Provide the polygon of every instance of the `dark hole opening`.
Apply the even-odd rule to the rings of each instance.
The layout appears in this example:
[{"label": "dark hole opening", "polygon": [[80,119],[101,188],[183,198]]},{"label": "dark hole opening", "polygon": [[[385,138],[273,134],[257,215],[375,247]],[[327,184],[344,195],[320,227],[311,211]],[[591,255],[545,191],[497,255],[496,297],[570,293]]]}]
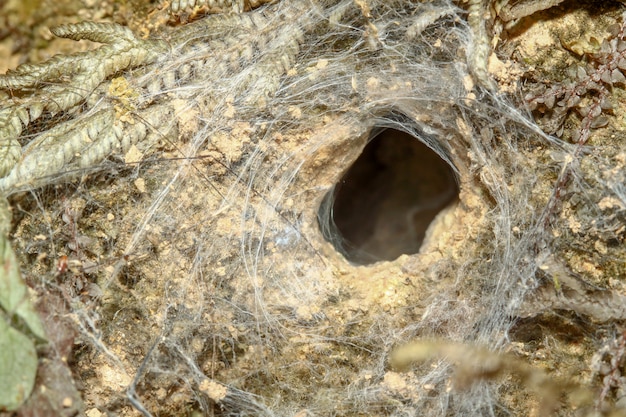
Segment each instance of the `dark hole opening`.
[{"label": "dark hole opening", "polygon": [[361,154],[336,185],[324,198],[318,213],[318,218],[323,235],[351,263],[363,265],[383,260],[393,260],[404,254],[413,254],[419,252],[429,226],[440,212],[458,199],[459,190],[453,168],[435,152],[415,137],[402,131],[388,128],[381,131],[371,139]]}]

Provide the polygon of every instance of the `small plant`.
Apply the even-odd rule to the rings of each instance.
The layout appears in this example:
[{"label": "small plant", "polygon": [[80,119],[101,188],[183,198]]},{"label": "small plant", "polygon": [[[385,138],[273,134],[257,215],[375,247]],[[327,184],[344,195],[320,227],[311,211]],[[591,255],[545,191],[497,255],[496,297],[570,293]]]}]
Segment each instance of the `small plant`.
[{"label": "small plant", "polygon": [[624,378],[622,374],[626,357],[626,331],[621,330],[621,334],[616,334],[611,341],[601,348],[593,357],[593,362],[594,374],[602,380],[602,389],[596,399],[596,408],[599,409],[606,405],[607,398],[613,390],[618,396],[620,392],[623,394]]},{"label": "small plant", "polygon": [[626,86],[626,42],[624,38],[626,26],[626,13],[623,13],[621,22],[611,26],[608,30],[609,36],[601,41],[594,38],[590,39],[594,45],[594,51],[583,53],[586,60],[586,65],[579,65],[570,68],[569,77],[566,81],[550,86],[542,84],[526,95],[525,99],[531,111],[545,121],[544,127],[548,133],[562,136],[564,129],[564,123],[568,115],[573,111],[577,112],[581,118],[580,126],[572,134],[572,141],[580,145],[587,143],[592,130],[598,128],[606,126],[609,122],[608,115],[614,107],[611,101],[613,85]]},{"label": "small plant", "polygon": [[549,134],[554,134],[559,137],[564,136],[566,120],[575,115],[579,116],[579,123],[571,132],[570,140],[575,145],[562,160],[562,165],[551,196],[538,221],[547,227],[551,222],[574,174],[585,146],[589,140],[593,130],[607,126],[614,108],[614,86],[626,87],[626,43],[624,39],[626,28],[626,11],[621,16],[621,21],[610,26],[604,39],[600,41],[594,37],[590,39],[592,50],[583,50],[573,47],[567,48],[584,58],[581,64],[570,67],[568,77],[563,81],[551,85],[541,84],[531,87],[531,91],[525,95],[524,99],[528,107],[533,113],[538,124]]}]

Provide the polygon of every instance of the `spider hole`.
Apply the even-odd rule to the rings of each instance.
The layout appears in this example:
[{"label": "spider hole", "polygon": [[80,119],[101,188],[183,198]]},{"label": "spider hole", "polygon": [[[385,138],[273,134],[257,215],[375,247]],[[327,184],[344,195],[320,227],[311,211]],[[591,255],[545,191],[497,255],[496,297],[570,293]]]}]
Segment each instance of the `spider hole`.
[{"label": "spider hole", "polygon": [[416,136],[401,130],[381,127],[374,128],[372,136],[360,155],[323,199],[318,212],[318,219],[322,235],[351,263],[361,265],[393,260],[404,254],[414,254],[419,252],[429,226],[439,213],[458,199],[459,191],[453,167]]}]

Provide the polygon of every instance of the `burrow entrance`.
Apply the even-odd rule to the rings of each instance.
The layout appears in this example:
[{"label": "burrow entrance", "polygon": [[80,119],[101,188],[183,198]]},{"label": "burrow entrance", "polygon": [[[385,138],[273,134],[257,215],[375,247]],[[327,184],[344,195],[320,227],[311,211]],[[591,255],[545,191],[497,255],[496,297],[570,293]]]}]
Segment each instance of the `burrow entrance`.
[{"label": "burrow entrance", "polygon": [[323,236],[351,263],[364,265],[383,260],[393,260],[404,254],[414,254],[419,252],[429,226],[439,213],[458,199],[459,191],[453,168],[435,152],[413,135],[399,130],[389,128],[383,129],[378,128],[362,153],[334,187],[325,196],[318,212],[318,218]]}]

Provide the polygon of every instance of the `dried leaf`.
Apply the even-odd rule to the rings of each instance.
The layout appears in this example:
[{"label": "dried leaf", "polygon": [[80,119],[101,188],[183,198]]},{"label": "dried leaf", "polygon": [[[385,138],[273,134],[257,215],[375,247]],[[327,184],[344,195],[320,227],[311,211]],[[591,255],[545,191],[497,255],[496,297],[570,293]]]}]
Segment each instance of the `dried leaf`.
[{"label": "dried leaf", "polygon": [[610,51],[608,52],[601,52],[590,54],[588,55],[590,56],[592,60],[599,64],[603,64],[601,65],[607,64],[610,60]]},{"label": "dried leaf", "polygon": [[564,124],[561,124],[555,133],[556,136],[560,138],[561,138],[564,132]]},{"label": "dried leaf", "polygon": [[536,94],[532,93],[528,93],[524,96],[524,100],[529,103],[535,101],[536,97]]},{"label": "dried leaf", "polygon": [[586,85],[588,89],[588,91],[596,91],[600,92],[605,91],[605,87],[597,82],[593,81],[589,81]]},{"label": "dried leaf", "polygon": [[615,83],[622,84],[626,84],[626,78],[619,69],[614,69],[611,73],[611,78],[614,84]]},{"label": "dried leaf", "polygon": [[30,121],[29,116],[29,112],[24,108],[20,108],[16,110],[16,115],[24,126],[28,125],[29,121]]},{"label": "dried leaf", "polygon": [[621,29],[621,25],[618,23],[614,23],[607,28],[607,30],[612,37],[616,37],[619,33]]},{"label": "dried leaf", "polygon": [[591,128],[594,129],[604,127],[608,125],[609,121],[608,117],[602,115],[593,120],[591,124]]},{"label": "dried leaf", "polygon": [[566,107],[569,108],[575,107],[579,102],[580,104],[581,99],[578,95],[574,94],[567,100],[566,105]]},{"label": "dried leaf", "polygon": [[[197,0],[193,1],[185,0],[173,0],[170,6],[171,13],[177,13],[184,10],[191,9],[195,6],[198,7],[206,5],[213,7],[218,7],[224,10],[230,10],[235,13],[240,13],[244,11],[244,0]],[[264,3],[270,0],[266,0],[265,1],[261,1],[258,3]]]},{"label": "dried leaf", "polygon": [[601,115],[602,110],[600,105],[597,104],[599,103],[594,103],[590,108],[589,116],[594,119]]},{"label": "dried leaf", "polygon": [[42,103],[38,102],[31,104],[29,108],[30,118],[31,120],[35,120],[39,118],[40,117],[42,113],[44,108]]},{"label": "dried leaf", "polygon": [[566,68],[566,73],[568,78],[571,79],[575,79],[577,75],[577,67],[571,66],[570,66]]},{"label": "dried leaf", "polygon": [[539,415],[550,415],[557,409],[564,394],[570,394],[576,405],[591,404],[595,394],[586,387],[578,386],[571,378],[561,380],[553,379],[542,369],[533,367],[519,359],[509,355],[493,352],[474,346],[458,344],[444,340],[419,340],[399,347],[392,352],[390,358],[390,364],[393,369],[403,372],[410,370],[412,366],[436,359],[443,359],[454,364],[456,368],[453,378],[454,389],[466,389],[474,385],[476,380],[491,380],[504,377],[509,374],[514,374],[521,380],[526,387],[534,391],[539,396]]},{"label": "dried leaf", "polygon": [[600,107],[604,110],[612,110],[614,107],[610,100],[606,97],[602,99],[600,103]]}]

